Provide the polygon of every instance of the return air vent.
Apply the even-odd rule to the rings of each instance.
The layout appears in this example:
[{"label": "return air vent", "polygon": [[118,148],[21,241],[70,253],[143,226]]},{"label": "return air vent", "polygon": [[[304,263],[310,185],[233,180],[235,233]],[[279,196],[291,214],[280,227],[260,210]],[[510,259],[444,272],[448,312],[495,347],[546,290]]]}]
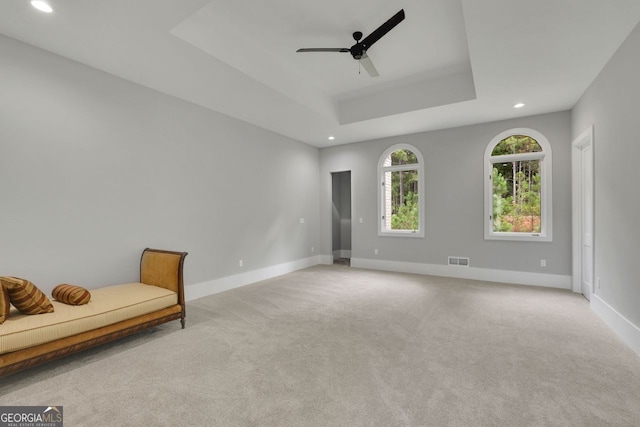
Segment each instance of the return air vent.
[{"label": "return air vent", "polygon": [[448,259],[448,265],[467,267],[469,266],[469,258],[467,257],[457,257],[449,256]]}]

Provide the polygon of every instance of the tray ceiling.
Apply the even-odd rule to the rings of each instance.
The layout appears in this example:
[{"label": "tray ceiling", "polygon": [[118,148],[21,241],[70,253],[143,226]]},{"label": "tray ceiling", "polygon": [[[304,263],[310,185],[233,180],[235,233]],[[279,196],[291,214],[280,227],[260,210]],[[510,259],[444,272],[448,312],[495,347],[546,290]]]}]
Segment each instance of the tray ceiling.
[{"label": "tray ceiling", "polygon": [[[46,16],[32,9],[27,1],[0,2],[0,33],[118,76],[318,147],[570,109],[640,19],[640,3],[636,0],[527,1],[523,0],[408,0],[393,2],[378,0],[326,0],[322,2],[202,0],[112,0],[100,3],[77,0],[50,0],[56,12]],[[381,77],[371,78],[348,53],[295,53],[300,47],[351,47],[353,31],[362,31],[365,37],[402,7],[407,17],[368,51]],[[525,108],[513,110],[515,102],[526,102]]]}]

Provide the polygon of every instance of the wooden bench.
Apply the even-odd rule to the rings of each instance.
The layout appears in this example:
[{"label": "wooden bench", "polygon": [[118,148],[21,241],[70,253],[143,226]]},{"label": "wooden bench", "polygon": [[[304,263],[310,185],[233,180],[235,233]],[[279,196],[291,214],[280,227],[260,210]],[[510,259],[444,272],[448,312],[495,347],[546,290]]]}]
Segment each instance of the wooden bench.
[{"label": "wooden bench", "polygon": [[[24,315],[10,315],[4,324],[0,324],[0,340],[4,340],[7,345],[20,333],[25,332],[27,343],[18,347],[25,347],[0,353],[0,377],[12,374],[49,361],[127,336],[169,321],[180,319],[183,329],[185,325],[185,304],[183,274],[183,263],[187,253],[146,248],[142,254],[140,264],[140,282],[104,288],[103,292],[98,289],[92,291],[92,300],[85,306],[60,306],[58,312],[30,316]],[[154,286],[164,289],[150,294],[161,294],[155,303],[156,307],[149,312],[139,313],[127,317],[132,310],[128,307],[127,294],[131,290],[154,291],[145,286]],[[38,318],[40,331],[21,331],[34,326],[28,326],[32,316],[49,316],[55,325],[48,325],[46,317]],[[101,322],[102,326],[96,327],[78,326],[78,321],[88,320],[82,318],[87,312],[86,317],[91,317],[93,322]],[[109,323],[114,311],[123,310],[125,314],[120,313],[121,318],[113,323]],[[94,310],[104,304],[105,297],[112,300],[105,309]],[[57,327],[54,339],[48,337],[50,327]],[[68,320],[60,312],[73,313]],[[32,335],[36,336],[32,345],[27,342]],[[150,310],[143,305],[138,311]],[[118,301],[115,308],[113,300]],[[87,330],[76,330],[84,327]],[[61,304],[53,300],[53,304]]]}]

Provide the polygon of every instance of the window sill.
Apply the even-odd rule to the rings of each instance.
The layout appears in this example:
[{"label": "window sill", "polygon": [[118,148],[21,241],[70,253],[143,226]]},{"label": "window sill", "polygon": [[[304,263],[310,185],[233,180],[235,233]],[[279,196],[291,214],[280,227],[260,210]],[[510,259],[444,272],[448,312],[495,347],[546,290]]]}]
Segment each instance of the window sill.
[{"label": "window sill", "polygon": [[401,237],[416,238],[420,238],[424,237],[424,232],[416,231],[379,231],[378,235],[380,236],[393,237]]},{"label": "window sill", "polygon": [[552,242],[552,237],[542,233],[492,233],[488,234],[485,234],[485,240],[515,241],[542,242]]}]

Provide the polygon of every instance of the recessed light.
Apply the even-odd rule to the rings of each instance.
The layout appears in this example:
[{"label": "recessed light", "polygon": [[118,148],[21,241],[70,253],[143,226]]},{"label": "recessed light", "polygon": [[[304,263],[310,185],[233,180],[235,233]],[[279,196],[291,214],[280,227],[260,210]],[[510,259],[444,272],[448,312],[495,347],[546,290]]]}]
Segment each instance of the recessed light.
[{"label": "recessed light", "polygon": [[48,13],[52,13],[53,11],[52,7],[46,2],[41,0],[31,0],[31,5],[35,8],[43,12]]},{"label": "recessed light", "polygon": [[521,108],[525,106],[525,104],[523,103],[515,103],[517,104],[513,105],[513,108]]},{"label": "recessed light", "polygon": [[328,140],[335,140],[335,137],[334,136],[330,136],[329,135]]}]

